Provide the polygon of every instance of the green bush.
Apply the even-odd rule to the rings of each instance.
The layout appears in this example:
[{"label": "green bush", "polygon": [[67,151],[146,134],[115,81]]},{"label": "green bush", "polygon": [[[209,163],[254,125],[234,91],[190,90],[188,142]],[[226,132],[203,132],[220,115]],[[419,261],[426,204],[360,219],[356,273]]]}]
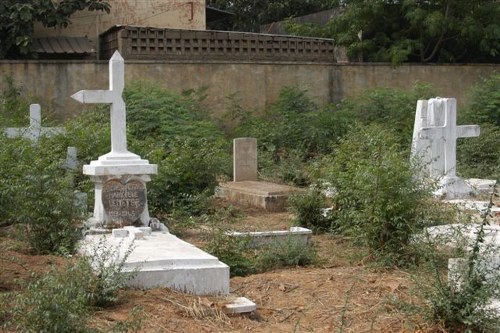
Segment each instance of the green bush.
[{"label": "green bush", "polygon": [[229,144],[207,112],[203,110],[196,92],[177,95],[166,91],[158,85],[150,82],[136,82],[126,88],[125,95],[128,109],[127,114],[131,146],[131,150],[145,158],[149,159],[150,163],[158,164],[159,174],[152,177],[152,181],[148,185],[149,205],[154,213],[170,212],[175,209],[186,210],[194,214],[201,214],[207,207],[207,198],[213,194],[219,176],[229,172],[230,167]]},{"label": "green bush", "polygon": [[464,110],[464,112],[460,112],[461,119],[465,122],[473,124],[481,124],[488,123],[496,126],[500,126],[500,73],[495,73],[484,79],[478,84],[471,89],[469,97],[471,101],[469,107]]},{"label": "green bush", "polygon": [[380,88],[369,90],[359,95],[343,101],[339,107],[341,111],[349,114],[352,118],[365,125],[372,124],[378,124],[392,129],[397,132],[402,149],[409,149],[412,138],[412,133],[414,124],[416,104],[419,99],[427,99],[431,97],[433,88],[431,86],[420,84],[416,84],[411,91],[391,88]]},{"label": "green bush", "polygon": [[215,227],[212,232],[210,240],[204,250],[217,257],[222,262],[230,267],[230,276],[244,276],[255,273],[255,264],[253,256],[249,249],[249,243],[250,239],[246,238],[233,237],[226,234],[227,229]]},{"label": "green bush", "polygon": [[78,235],[78,224],[82,218],[79,208],[75,205],[71,177],[61,168],[60,161],[63,155],[57,147],[52,144],[52,139],[42,138],[38,144],[34,145],[27,139],[10,139],[0,136],[0,196],[2,207],[0,211],[3,223],[15,224],[21,231],[20,236],[28,241],[34,251],[40,253],[71,253],[74,249]]},{"label": "green bush", "polygon": [[[129,247],[124,256],[116,262],[111,263],[109,258],[115,258],[117,249],[108,246],[103,242],[99,242],[89,257],[80,258],[59,269],[53,269],[39,278],[28,284],[26,290],[17,295],[15,307],[10,311],[12,315],[10,325],[15,326],[19,331],[26,332],[94,332],[97,330],[89,328],[87,320],[94,309],[112,305],[118,301],[118,292],[130,278],[134,277],[135,272],[124,272],[123,268],[126,260],[133,247]],[[140,321],[134,320],[130,322],[118,322],[116,326],[136,328]]]},{"label": "green bush", "polygon": [[288,202],[291,212],[295,215],[294,219],[294,223],[299,226],[311,229],[317,232],[330,230],[331,220],[323,215],[322,210],[324,208],[326,199],[318,187],[312,187],[302,194],[301,192],[293,194],[288,198]]},{"label": "green bush", "polygon": [[469,178],[481,178],[500,179],[500,127],[485,123],[481,125],[481,133],[479,137],[462,139],[458,141],[457,152],[457,171],[462,177]]},{"label": "green bush", "polygon": [[91,311],[87,305],[88,297],[85,286],[89,278],[92,274],[91,268],[85,261],[80,261],[75,264],[70,265],[61,271],[52,271],[28,285],[26,291],[18,296],[16,305],[13,311],[13,316],[12,320],[18,330],[25,332],[87,332],[86,322]]},{"label": "green bush", "polygon": [[295,87],[285,87],[281,92],[277,102],[269,106],[261,113],[254,112],[252,116],[245,114],[245,110],[238,109],[238,113],[243,115],[232,117],[241,121],[234,130],[234,135],[242,137],[254,137],[258,139],[259,153],[259,169],[264,177],[285,182],[291,182],[298,185],[305,185],[310,181],[305,173],[305,162],[320,154],[331,151],[331,143],[346,133],[348,125],[352,122],[346,114],[335,110],[331,107],[325,107],[321,108],[314,103],[305,90]]},{"label": "green bush", "polygon": [[[497,245],[485,244],[486,226],[490,224],[489,218],[490,211],[483,215],[483,219],[476,233],[472,244],[464,244],[465,248],[459,247],[454,251],[461,254],[462,260],[456,263],[456,269],[453,273],[453,280],[445,279],[437,258],[441,254],[431,242],[431,250],[426,252],[430,258],[426,267],[428,272],[426,280],[419,283],[419,289],[429,305],[433,319],[441,323],[451,332],[500,332],[500,318],[497,310],[487,307],[491,300],[500,298],[500,276],[498,263],[487,262],[498,257],[497,254],[499,249]],[[494,201],[490,200],[490,210]]]},{"label": "green bush", "polygon": [[317,259],[315,248],[309,244],[305,244],[296,240],[292,237],[288,237],[285,241],[275,241],[266,246],[262,247],[258,253],[256,261],[256,266],[258,270],[262,272],[278,268],[302,266],[313,264]]},{"label": "green bush", "polygon": [[327,156],[323,162],[324,168],[322,177],[334,188],[336,193],[333,198],[332,230],[350,235],[362,244],[368,246],[375,258],[390,265],[404,265],[410,262],[415,254],[411,244],[412,235],[430,222],[426,210],[432,194],[414,175],[414,171],[410,165],[407,153],[401,152],[397,136],[386,128],[378,125],[365,126],[360,126],[352,130],[342,141],[331,155]]}]

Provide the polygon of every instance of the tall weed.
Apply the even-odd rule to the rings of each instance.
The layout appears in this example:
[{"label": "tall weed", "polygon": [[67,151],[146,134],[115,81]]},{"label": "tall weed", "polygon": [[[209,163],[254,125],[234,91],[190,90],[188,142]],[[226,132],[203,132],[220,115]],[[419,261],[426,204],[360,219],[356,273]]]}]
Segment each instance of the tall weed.
[{"label": "tall weed", "polygon": [[333,197],[332,226],[333,231],[347,234],[371,249],[374,258],[389,265],[405,265],[414,260],[415,252],[412,247],[411,240],[414,233],[430,222],[426,212],[431,198],[431,192],[423,183],[416,179],[406,153],[400,151],[398,139],[394,133],[378,125],[360,126],[352,130],[342,141],[331,155],[326,156],[323,162],[324,168],[322,178],[329,183],[336,193]]}]

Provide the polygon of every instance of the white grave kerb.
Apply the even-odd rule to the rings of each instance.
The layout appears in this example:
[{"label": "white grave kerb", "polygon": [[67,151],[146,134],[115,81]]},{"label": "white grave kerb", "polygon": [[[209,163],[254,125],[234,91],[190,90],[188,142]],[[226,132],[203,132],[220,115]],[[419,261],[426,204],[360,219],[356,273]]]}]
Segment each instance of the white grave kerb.
[{"label": "white grave kerb", "polygon": [[5,133],[7,137],[12,138],[22,137],[30,140],[34,143],[38,142],[39,138],[43,136],[50,137],[58,134],[62,134],[65,132],[63,128],[57,127],[42,127],[41,106],[38,104],[30,104],[30,123],[29,127],[25,128],[6,128]]},{"label": "white grave kerb", "polygon": [[[111,142],[111,151],[88,164],[83,166],[83,173],[92,177],[95,185],[94,222],[105,224],[112,223],[111,218],[104,209],[102,198],[103,185],[107,180],[116,179],[125,182],[132,180],[138,180],[144,184],[151,180],[149,175],[157,173],[157,165],[152,164],[127,150],[126,125],[126,106],[122,96],[125,84],[124,60],[118,51],[115,52],[109,62],[109,90],[81,90],[70,97],[84,104],[110,104]],[[140,217],[140,221],[146,226],[150,219],[146,202],[144,210]]]}]

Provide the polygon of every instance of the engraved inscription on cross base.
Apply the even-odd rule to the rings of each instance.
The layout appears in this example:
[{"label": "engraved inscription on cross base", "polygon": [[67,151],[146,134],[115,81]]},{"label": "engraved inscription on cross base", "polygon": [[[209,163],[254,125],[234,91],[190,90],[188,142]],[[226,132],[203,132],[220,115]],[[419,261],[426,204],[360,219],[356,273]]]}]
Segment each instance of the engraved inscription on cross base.
[{"label": "engraved inscription on cross base", "polygon": [[113,222],[121,227],[127,225],[131,225],[138,220],[145,207],[146,201],[146,187],[140,180],[129,180],[124,177],[120,179],[112,179],[105,182],[102,189],[102,201],[105,211]]}]

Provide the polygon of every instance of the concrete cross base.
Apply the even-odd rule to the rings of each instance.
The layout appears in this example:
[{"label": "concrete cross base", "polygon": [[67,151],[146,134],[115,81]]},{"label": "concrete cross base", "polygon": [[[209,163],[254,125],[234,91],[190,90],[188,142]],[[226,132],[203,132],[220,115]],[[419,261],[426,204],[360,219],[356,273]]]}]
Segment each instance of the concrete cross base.
[{"label": "concrete cross base", "polygon": [[90,256],[96,252],[113,251],[110,262],[119,262],[125,255],[130,248],[132,251],[127,258],[124,267],[124,272],[136,272],[135,277],[128,281],[128,286],[131,287],[148,289],[165,287],[196,295],[229,295],[229,267],[213,256],[207,253],[167,232],[155,231],[151,232],[151,228],[142,228],[126,227],[122,229],[115,229],[112,234],[100,235],[87,235],[80,245],[80,253]]},{"label": "concrete cross base", "polygon": [[276,212],[285,210],[288,196],[292,193],[301,191],[301,189],[290,186],[261,181],[241,181],[237,182],[232,182],[222,183],[217,190],[217,195],[237,204],[244,206],[263,208],[268,211],[272,211]]},{"label": "concrete cross base", "polygon": [[475,192],[473,187],[469,184],[463,179],[459,177],[453,176],[454,177],[444,176],[439,181],[438,189],[435,193],[435,195],[444,199],[451,199],[468,198],[473,197]]}]

